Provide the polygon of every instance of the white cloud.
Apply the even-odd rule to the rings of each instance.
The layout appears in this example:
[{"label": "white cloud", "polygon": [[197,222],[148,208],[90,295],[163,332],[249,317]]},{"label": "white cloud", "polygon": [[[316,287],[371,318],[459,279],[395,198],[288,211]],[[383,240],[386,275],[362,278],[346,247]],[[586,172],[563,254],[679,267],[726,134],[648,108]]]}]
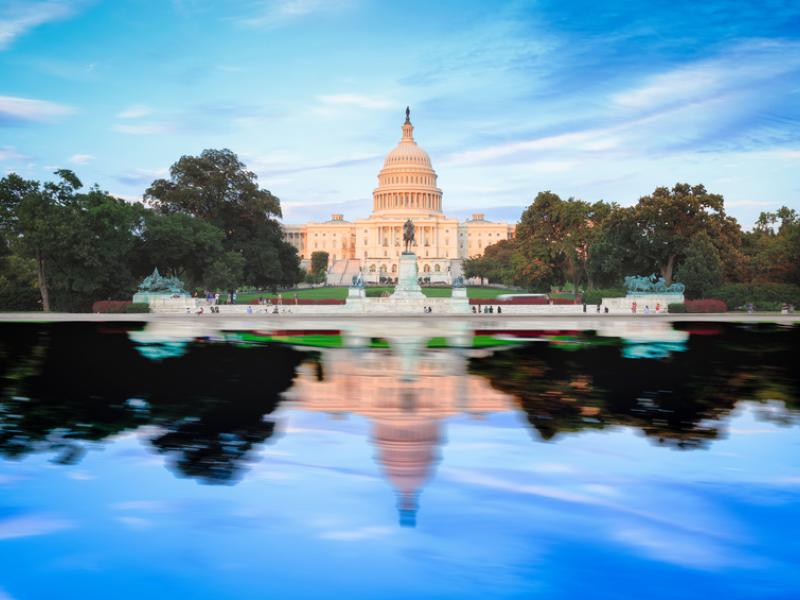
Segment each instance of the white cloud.
[{"label": "white cloud", "polygon": [[0,161],[9,160],[28,160],[30,157],[20,153],[10,146],[5,146],[7,147],[0,148]]},{"label": "white cloud", "polygon": [[73,523],[67,520],[45,515],[33,515],[8,518],[0,521],[0,540],[49,534],[54,532],[73,527]]},{"label": "white cloud", "polygon": [[0,96],[0,122],[4,117],[12,120],[33,121],[46,121],[59,117],[70,114],[74,112],[74,108],[52,102],[42,100],[8,96]]},{"label": "white cloud", "polygon": [[88,154],[75,154],[70,157],[69,162],[76,164],[86,164],[90,162],[96,158],[92,155]]},{"label": "white cloud", "polygon": [[344,94],[323,95],[318,97],[319,102],[327,106],[347,106],[364,109],[373,110],[396,108],[396,103],[390,100],[380,97],[344,93]]},{"label": "white cloud", "polygon": [[322,12],[327,12],[340,9],[350,3],[343,0],[336,3],[327,2],[323,0],[263,0],[257,3],[258,8],[252,15],[241,17],[235,20],[240,24],[248,27],[261,28],[274,28],[298,19]]},{"label": "white cloud", "polygon": [[79,481],[87,481],[95,479],[95,476],[88,473],[84,471],[71,471],[67,473],[67,477],[74,480]]},{"label": "white cloud", "polygon": [[123,119],[135,119],[150,115],[153,112],[151,108],[142,104],[136,104],[128,107],[121,111],[117,116]]},{"label": "white cloud", "polygon": [[697,102],[738,89],[748,89],[758,82],[777,77],[800,67],[800,44],[792,42],[777,42],[767,41],[740,45],[722,56],[679,67],[670,71],[649,77],[640,85],[613,95],[611,100],[618,106],[636,109],[652,109],[669,105]]},{"label": "white cloud", "polygon": [[146,123],[132,124],[115,124],[112,130],[122,133],[134,135],[150,135],[166,133],[172,130],[173,126],[165,123],[155,122],[144,122]]},{"label": "white cloud", "polygon": [[50,22],[66,18],[73,13],[73,7],[64,2],[54,1],[39,2],[13,1],[5,3],[0,8],[0,50],[7,48],[18,38],[37,26]]}]

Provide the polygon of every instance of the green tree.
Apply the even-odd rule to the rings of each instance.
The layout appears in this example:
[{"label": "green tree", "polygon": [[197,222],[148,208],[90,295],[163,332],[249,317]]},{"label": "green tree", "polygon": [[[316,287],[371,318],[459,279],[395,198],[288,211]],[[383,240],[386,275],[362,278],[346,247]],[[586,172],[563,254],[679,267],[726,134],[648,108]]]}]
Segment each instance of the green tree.
[{"label": "green tree", "polygon": [[750,278],[754,281],[767,281],[800,284],[800,218],[795,210],[784,206],[775,212],[762,212],[752,231],[744,236],[744,246],[749,262]]},{"label": "green tree", "polygon": [[82,184],[71,171],[60,170],[55,173],[58,177],[56,181],[43,184],[32,180],[25,180],[15,174],[11,174],[0,180],[0,199],[2,203],[3,230],[13,251],[23,257],[31,258],[35,261],[37,284],[41,297],[42,309],[46,312],[51,310],[50,279],[55,262],[71,249],[72,243],[75,239],[72,228],[72,220],[67,208],[76,191]]},{"label": "green tree", "polygon": [[[244,260],[239,254],[235,253],[238,259],[225,258],[224,233],[218,228],[206,221],[186,214],[164,214],[153,211],[146,211],[143,218],[138,260],[140,266],[140,274],[148,273],[156,266],[162,274],[179,277],[188,288],[200,286],[215,287],[211,285],[207,278],[212,265],[216,265],[213,280],[219,280],[220,268],[239,277],[238,281],[227,280],[226,286],[237,285],[241,279]],[[239,265],[231,269],[234,264]]]},{"label": "green tree", "polygon": [[724,266],[718,251],[710,238],[705,232],[701,232],[692,239],[686,248],[684,260],[676,269],[676,279],[685,284],[686,288],[686,295],[690,298],[704,298],[710,291],[723,284],[724,272]]},{"label": "green tree", "polygon": [[323,275],[327,270],[329,259],[329,254],[325,251],[313,251],[311,257],[311,268],[310,270],[311,274],[316,276]]},{"label": "green tree", "polygon": [[678,183],[671,190],[665,187],[659,187],[650,195],[641,198],[630,213],[636,225],[631,242],[632,250],[652,261],[668,284],[672,283],[673,272],[693,237],[701,232],[705,232],[713,238],[721,233],[725,222],[724,204],[722,196],[708,193],[703,185],[690,186],[684,183]]},{"label": "green tree", "polygon": [[170,178],[155,180],[145,192],[145,198],[162,212],[168,214],[181,213],[195,216],[217,226],[224,234],[224,246],[227,251],[237,252],[245,259],[244,282],[258,287],[273,287],[298,281],[297,255],[283,246],[290,246],[283,239],[281,227],[273,217],[281,216],[279,200],[268,191],[259,188],[256,175],[247,169],[232,151],[224,150],[205,150],[198,156],[183,156],[170,168]]}]

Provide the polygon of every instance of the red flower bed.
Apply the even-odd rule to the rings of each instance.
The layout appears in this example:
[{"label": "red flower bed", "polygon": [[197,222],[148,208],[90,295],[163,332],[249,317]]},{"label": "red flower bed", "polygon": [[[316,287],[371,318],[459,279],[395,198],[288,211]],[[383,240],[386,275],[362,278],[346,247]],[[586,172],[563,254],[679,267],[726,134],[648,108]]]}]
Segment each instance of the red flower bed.
[{"label": "red flower bed", "polygon": [[710,313],[727,312],[727,307],[724,301],[717,299],[701,299],[699,300],[688,300],[684,302],[687,313]]},{"label": "red flower bed", "polygon": [[130,301],[122,301],[104,300],[102,301],[96,301],[92,306],[92,312],[97,313],[123,313],[126,311],[126,307],[133,303]]}]

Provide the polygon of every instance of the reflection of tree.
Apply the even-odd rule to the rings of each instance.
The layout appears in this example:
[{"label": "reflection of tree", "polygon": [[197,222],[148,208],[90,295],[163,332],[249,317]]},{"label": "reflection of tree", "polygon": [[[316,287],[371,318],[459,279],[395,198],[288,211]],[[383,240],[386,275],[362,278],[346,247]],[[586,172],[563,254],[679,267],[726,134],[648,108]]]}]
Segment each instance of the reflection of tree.
[{"label": "reflection of tree", "polygon": [[719,422],[729,414],[739,400],[781,400],[786,409],[782,412],[769,411],[764,416],[781,423],[796,420],[800,388],[792,357],[800,339],[800,328],[787,329],[767,328],[754,329],[731,325],[725,328],[724,335],[691,336],[688,351],[674,354],[663,360],[632,360],[623,358],[618,348],[588,343],[582,350],[566,353],[555,346],[537,344],[498,353],[487,358],[472,360],[470,372],[488,377],[494,387],[517,397],[531,424],[545,440],[564,432],[620,425],[635,427],[660,443],[683,448],[702,446],[720,435]]},{"label": "reflection of tree", "polygon": [[236,479],[251,450],[273,434],[274,423],[264,418],[277,407],[280,393],[289,387],[303,354],[280,346],[258,346],[243,348],[196,342],[182,358],[153,362],[142,357],[128,339],[125,327],[75,324],[50,326],[26,325],[5,326],[0,352],[3,358],[0,374],[0,453],[13,457],[36,451],[56,451],[60,462],[77,462],[87,441],[100,441],[114,434],[146,425],[155,426],[157,432],[151,441],[158,451],[169,455],[180,473],[210,482],[228,482]]}]

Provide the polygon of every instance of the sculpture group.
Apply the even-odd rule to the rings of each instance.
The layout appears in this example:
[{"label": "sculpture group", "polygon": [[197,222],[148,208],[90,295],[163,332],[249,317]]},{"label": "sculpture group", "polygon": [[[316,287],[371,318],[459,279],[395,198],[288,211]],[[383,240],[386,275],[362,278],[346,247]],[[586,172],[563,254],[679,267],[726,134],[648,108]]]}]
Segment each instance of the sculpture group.
[{"label": "sculpture group", "polygon": [[147,276],[138,286],[138,292],[143,293],[168,294],[181,294],[185,293],[181,280],[176,277],[166,276],[162,276],[156,267],[151,275]]},{"label": "sculpture group", "polygon": [[625,276],[624,281],[629,294],[634,294],[638,293],[647,294],[683,294],[686,286],[682,283],[673,283],[667,286],[666,281],[663,277],[657,277],[655,273],[648,276]]}]

